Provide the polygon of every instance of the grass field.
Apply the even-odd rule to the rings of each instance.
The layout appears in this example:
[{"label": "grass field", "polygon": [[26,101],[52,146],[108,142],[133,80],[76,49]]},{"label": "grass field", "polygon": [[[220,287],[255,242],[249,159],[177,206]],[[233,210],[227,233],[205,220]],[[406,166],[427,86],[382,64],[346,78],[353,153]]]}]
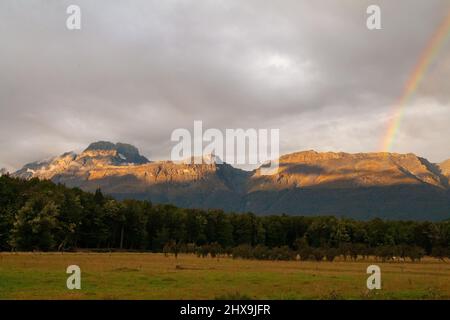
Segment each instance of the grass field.
[{"label": "grass field", "polygon": [[[172,256],[166,257],[162,254],[132,253],[0,253],[0,299],[230,299],[237,298],[260,299],[450,299],[450,264],[428,258],[419,263],[401,262],[383,263],[372,261],[301,262],[297,261],[255,261],[226,258],[199,258],[193,255],[181,255],[176,259]],[[366,287],[366,267],[371,264],[380,265],[382,278],[382,289],[370,291]],[[77,265],[81,268],[82,290],[67,290],[66,285],[66,267],[73,264]]]}]

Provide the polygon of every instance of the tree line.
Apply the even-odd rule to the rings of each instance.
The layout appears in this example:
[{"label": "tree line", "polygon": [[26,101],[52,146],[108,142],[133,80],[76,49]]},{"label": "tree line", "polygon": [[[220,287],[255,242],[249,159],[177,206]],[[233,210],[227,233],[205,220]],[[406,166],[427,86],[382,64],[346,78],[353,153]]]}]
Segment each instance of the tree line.
[{"label": "tree line", "polygon": [[250,213],[225,213],[221,210],[186,209],[166,204],[153,204],[148,201],[127,200],[119,201],[104,195],[99,189],[94,193],[85,192],[77,188],[70,188],[45,180],[23,180],[1,175],[0,180],[0,251],[33,251],[62,251],[82,249],[125,250],[136,250],[171,253],[190,252],[201,256],[225,254],[251,259],[275,259],[282,260],[297,259],[332,260],[338,256],[350,259],[375,255],[384,260],[389,260],[395,257],[417,260],[427,254],[442,259],[448,258],[450,254],[450,220],[440,222],[418,221],[386,221],[379,219],[361,221],[331,216],[311,217],[282,215],[260,216]]}]

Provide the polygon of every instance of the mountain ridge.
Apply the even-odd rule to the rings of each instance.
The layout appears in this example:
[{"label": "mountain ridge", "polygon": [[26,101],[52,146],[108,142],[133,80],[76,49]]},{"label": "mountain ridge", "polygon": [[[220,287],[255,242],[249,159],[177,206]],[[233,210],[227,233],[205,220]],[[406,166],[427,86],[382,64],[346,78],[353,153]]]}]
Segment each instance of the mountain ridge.
[{"label": "mountain ridge", "polygon": [[250,211],[260,214],[276,214],[283,213],[309,215],[326,214],[364,218],[375,216],[384,217],[441,218],[450,217],[450,160],[439,164],[435,164],[413,154],[383,153],[358,153],[302,151],[280,156],[278,173],[270,176],[261,175],[259,168],[249,172],[235,168],[228,164],[215,161],[199,164],[175,163],[171,161],[151,161],[140,155],[138,149],[131,145],[101,141],[93,143],[80,154],[67,153],[46,161],[32,163],[15,172],[13,176],[28,179],[35,177],[45,179],[90,191],[99,188],[119,199],[132,198],[160,203],[172,203],[179,206],[198,208],[219,208],[228,211]]}]

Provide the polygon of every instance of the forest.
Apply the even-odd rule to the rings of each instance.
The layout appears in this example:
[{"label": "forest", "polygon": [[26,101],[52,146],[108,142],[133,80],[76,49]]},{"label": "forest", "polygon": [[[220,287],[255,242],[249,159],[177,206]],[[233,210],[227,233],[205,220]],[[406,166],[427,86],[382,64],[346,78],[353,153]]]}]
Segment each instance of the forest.
[{"label": "forest", "polygon": [[82,250],[113,251],[117,250],[163,252],[167,254],[194,253],[202,257],[226,254],[235,258],[284,260],[297,259],[305,260],[332,261],[338,256],[354,260],[375,255],[384,261],[402,258],[417,261],[427,254],[442,260],[450,258],[450,220],[438,222],[416,221],[395,221],[376,219],[363,221],[327,216],[312,217],[280,215],[260,216],[250,213],[226,213],[220,210],[187,209],[165,204],[153,204],[148,201],[127,200],[119,201],[105,195],[99,189],[94,193],[85,192],[77,188],[68,188],[50,181],[37,179],[23,180],[4,175],[0,177],[0,251],[71,251]]}]

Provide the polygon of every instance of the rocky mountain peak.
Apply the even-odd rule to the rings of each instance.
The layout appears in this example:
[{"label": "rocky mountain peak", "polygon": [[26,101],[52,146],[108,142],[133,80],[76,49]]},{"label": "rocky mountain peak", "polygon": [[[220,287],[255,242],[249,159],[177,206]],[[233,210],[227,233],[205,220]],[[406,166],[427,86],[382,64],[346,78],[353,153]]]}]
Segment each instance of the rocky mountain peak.
[{"label": "rocky mountain peak", "polygon": [[121,143],[113,143],[105,141],[100,141],[91,144],[79,155],[74,152],[68,152],[56,157],[27,164],[12,175],[27,179],[34,177],[45,179],[52,179],[57,176],[63,175],[84,176],[92,169],[113,166],[131,166],[149,163],[148,159],[140,154],[137,148],[129,144]]},{"label": "rocky mountain peak", "polygon": [[107,164],[121,164],[125,163],[134,164],[144,164],[150,162],[147,158],[141,155],[136,147],[130,144],[122,143],[119,142],[115,144],[111,142],[107,141],[99,141],[90,144],[83,152],[79,157],[80,159],[85,158],[96,158],[97,160],[110,158]]},{"label": "rocky mountain peak", "polygon": [[84,151],[90,151],[109,150],[115,150],[117,149],[116,144],[113,143],[108,141],[98,141],[90,144]]}]

